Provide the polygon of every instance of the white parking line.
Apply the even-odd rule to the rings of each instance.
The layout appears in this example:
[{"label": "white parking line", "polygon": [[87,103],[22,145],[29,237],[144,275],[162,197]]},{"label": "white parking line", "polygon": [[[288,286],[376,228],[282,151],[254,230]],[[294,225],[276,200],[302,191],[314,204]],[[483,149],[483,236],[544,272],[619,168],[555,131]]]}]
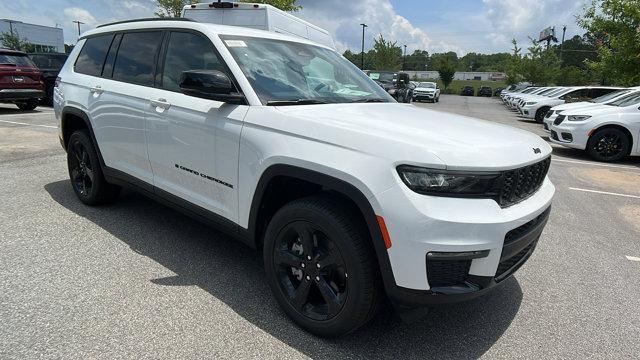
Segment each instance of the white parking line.
[{"label": "white parking line", "polygon": [[57,126],[43,125],[37,124],[33,124],[18,122],[8,121],[4,120],[0,120],[0,122],[8,123],[13,124],[21,125],[32,126],[42,127],[55,129],[59,128]]},{"label": "white parking line", "polygon": [[570,190],[580,191],[599,194],[616,196],[633,198],[640,199],[640,196],[634,195],[624,194],[609,192],[595,190],[578,188],[569,187]]},{"label": "white parking line", "polygon": [[638,257],[626,256],[627,260],[631,261],[640,262],[640,257]]},{"label": "white parking line", "polygon": [[552,157],[552,161],[559,162],[572,163],[585,165],[589,165],[605,167],[618,168],[631,170],[640,171],[640,168],[631,166],[621,165],[607,164],[594,162],[582,161],[571,160],[563,159],[559,159],[556,157]]}]

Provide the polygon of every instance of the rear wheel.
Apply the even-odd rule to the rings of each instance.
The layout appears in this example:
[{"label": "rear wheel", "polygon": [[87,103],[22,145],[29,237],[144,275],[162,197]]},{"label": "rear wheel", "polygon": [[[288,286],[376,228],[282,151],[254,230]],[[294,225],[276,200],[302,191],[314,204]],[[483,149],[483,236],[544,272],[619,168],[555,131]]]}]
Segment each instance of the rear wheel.
[{"label": "rear wheel", "polygon": [[545,107],[538,109],[535,115],[535,121],[539,123],[542,123],[544,119],[544,117],[550,109],[549,107]]},{"label": "rear wheel", "polygon": [[38,99],[30,99],[24,102],[16,103],[16,106],[21,110],[26,111],[30,111],[35,109],[38,105]]},{"label": "rear wheel", "polygon": [[376,312],[380,299],[381,288],[373,254],[366,231],[355,215],[348,210],[346,205],[334,198],[315,196],[293,201],[282,208],[275,214],[266,231],[263,255],[267,280],[278,303],[291,319],[304,329],[319,336],[329,337],[342,335],[352,331],[366,323]]},{"label": "rear wheel", "polygon": [[621,160],[628,155],[631,143],[629,138],[625,132],[619,129],[613,128],[604,128],[594,133],[589,139],[587,143],[587,151],[591,157],[598,161],[609,162]]},{"label": "rear wheel", "polygon": [[71,135],[67,148],[67,161],[69,174],[73,189],[80,201],[88,205],[96,205],[108,202],[112,200],[118,195],[120,188],[107,182],[105,179],[99,162],[97,153],[87,130],[78,130]]}]

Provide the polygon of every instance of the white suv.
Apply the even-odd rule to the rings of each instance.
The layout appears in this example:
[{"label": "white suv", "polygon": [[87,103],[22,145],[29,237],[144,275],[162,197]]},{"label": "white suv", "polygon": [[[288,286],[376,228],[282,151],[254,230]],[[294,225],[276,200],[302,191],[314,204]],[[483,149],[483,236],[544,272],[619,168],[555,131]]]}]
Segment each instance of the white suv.
[{"label": "white suv", "polygon": [[401,310],[439,303],[466,300],[484,293],[516,271],[532,254],[549,215],[554,187],[547,177],[551,147],[537,135],[514,128],[395,102],[382,88],[334,50],[304,39],[265,31],[178,20],[124,22],[103,26],[83,34],[59,75],[55,92],[55,113],[60,122],[60,140],[66,151],[72,187],[82,203],[95,205],[114,199],[120,186],[128,186],[216,226],[262,252],[268,285],[285,312],[301,327],[320,336],[334,336],[353,331],[374,316],[385,294]]}]

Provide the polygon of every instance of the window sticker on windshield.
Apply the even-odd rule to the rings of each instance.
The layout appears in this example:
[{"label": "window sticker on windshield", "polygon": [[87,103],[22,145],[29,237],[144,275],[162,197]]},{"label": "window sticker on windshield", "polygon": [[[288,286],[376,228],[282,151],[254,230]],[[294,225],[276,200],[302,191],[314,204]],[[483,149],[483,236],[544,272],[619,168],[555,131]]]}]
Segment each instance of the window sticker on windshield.
[{"label": "window sticker on windshield", "polygon": [[247,47],[246,43],[244,41],[240,40],[226,40],[225,42],[228,47]]},{"label": "window sticker on windshield", "polygon": [[371,73],[370,72],[369,77],[374,80],[378,80],[380,78],[380,74],[378,73]]}]

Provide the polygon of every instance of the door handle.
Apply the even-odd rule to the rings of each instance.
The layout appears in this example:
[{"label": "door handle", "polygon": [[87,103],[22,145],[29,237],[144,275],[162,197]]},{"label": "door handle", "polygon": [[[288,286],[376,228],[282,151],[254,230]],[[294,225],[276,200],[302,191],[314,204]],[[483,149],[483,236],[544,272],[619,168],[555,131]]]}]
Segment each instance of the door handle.
[{"label": "door handle", "polygon": [[89,89],[91,93],[100,94],[104,91],[103,90],[100,85],[95,85],[97,86],[94,86]]},{"label": "door handle", "polygon": [[166,99],[160,98],[161,99],[154,100],[150,100],[150,102],[152,106],[164,109],[168,109],[171,105]]}]

